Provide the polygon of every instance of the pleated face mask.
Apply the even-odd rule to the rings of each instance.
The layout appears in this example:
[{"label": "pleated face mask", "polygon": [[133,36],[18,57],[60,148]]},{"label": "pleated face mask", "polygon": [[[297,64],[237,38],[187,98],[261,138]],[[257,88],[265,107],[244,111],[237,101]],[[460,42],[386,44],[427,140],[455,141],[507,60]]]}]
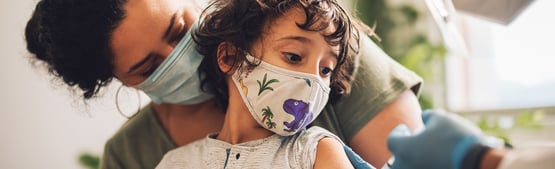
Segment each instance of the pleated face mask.
[{"label": "pleated face mask", "polygon": [[[250,71],[243,71],[247,68],[239,68],[232,76],[233,81],[239,90],[242,98],[254,119],[263,127],[279,135],[286,136],[292,135],[303,129],[315,119],[323,109],[328,100],[330,90],[329,83],[323,80],[317,75],[283,69],[260,60],[260,64]],[[246,59],[252,63],[258,59],[248,55]],[[245,62],[244,66],[248,65]]]},{"label": "pleated face mask", "polygon": [[198,72],[198,68],[202,61],[203,57],[196,49],[196,44],[192,38],[191,32],[197,28],[198,22],[195,22],[191,28],[181,40],[170,54],[154,72],[143,82],[135,86],[134,87],[143,91],[150,97],[153,102],[160,103],[185,104],[194,104],[203,102],[213,97],[214,96],[201,90],[201,78]]}]

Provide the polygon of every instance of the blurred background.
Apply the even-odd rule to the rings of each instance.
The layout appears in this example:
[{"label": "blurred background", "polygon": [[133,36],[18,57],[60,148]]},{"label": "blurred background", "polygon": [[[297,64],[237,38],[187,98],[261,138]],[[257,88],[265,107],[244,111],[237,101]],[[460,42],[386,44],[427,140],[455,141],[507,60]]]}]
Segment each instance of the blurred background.
[{"label": "blurred background", "polygon": [[[340,0],[353,14],[375,29],[379,38],[374,39],[379,46],[396,60],[417,73],[425,79],[424,87],[419,99],[423,108],[445,109],[459,113],[473,121],[486,132],[502,138],[515,146],[523,146],[539,144],[555,144],[555,57],[552,41],[555,37],[555,22],[549,21],[555,14],[555,1],[544,0]],[[124,87],[118,97],[114,96],[120,85],[117,81],[105,89],[100,97],[84,103],[78,93],[72,93],[59,81],[53,80],[42,67],[33,64],[25,48],[23,30],[37,0],[22,0],[14,1],[2,0],[0,4],[0,55],[1,99],[0,104],[2,116],[0,120],[0,168],[26,169],[35,168],[58,168],[62,169],[85,168],[97,168],[98,156],[102,154],[104,142],[113,134],[126,119],[117,111],[116,98],[124,114],[130,115],[149,101],[145,95]]]}]

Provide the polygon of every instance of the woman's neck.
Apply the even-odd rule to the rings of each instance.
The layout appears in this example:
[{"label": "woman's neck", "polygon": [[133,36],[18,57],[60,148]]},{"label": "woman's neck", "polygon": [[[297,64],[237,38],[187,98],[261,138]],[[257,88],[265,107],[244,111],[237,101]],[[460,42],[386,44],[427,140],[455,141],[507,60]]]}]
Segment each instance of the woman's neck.
[{"label": "woman's neck", "polygon": [[223,110],[215,105],[215,99],[211,99],[202,103],[191,105],[167,104],[160,104],[152,103],[152,107],[161,125],[168,134],[170,138],[177,146],[181,146],[205,137],[210,133],[216,132],[220,130],[224,122],[225,114]]},{"label": "woman's neck", "polygon": [[170,114],[178,114],[182,115],[193,116],[214,113],[223,113],[223,111],[217,111],[215,104],[215,99],[213,98],[206,101],[196,104],[185,105],[179,104],[174,104],[164,103],[158,104],[153,102],[152,107],[155,111],[158,114],[162,116]]}]

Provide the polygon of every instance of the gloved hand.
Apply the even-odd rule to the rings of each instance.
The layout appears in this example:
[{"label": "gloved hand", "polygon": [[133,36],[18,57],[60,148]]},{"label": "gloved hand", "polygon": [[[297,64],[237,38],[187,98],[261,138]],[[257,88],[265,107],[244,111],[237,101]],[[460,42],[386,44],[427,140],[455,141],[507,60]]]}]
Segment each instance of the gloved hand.
[{"label": "gloved hand", "polygon": [[[455,114],[432,110],[427,110],[422,113],[424,124],[426,128],[409,135],[402,134],[411,131],[404,125],[399,125],[391,132],[388,141],[388,147],[395,157],[395,161],[391,167],[393,169],[460,169],[462,165],[463,159],[479,159],[465,157],[471,148],[480,145],[480,138],[482,134],[481,130],[474,124],[467,120]],[[477,153],[470,153],[471,156]]]}]

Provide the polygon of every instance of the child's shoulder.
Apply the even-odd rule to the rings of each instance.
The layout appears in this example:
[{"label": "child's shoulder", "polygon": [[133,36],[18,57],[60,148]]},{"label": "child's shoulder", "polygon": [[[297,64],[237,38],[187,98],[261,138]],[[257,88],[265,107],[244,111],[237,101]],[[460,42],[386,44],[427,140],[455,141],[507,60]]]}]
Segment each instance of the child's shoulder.
[{"label": "child's shoulder", "polygon": [[[316,142],[312,147],[307,154],[311,156],[311,165],[314,166],[320,166],[318,167],[326,166],[326,168],[345,168],[351,166],[347,157],[344,150],[344,143],[336,136],[332,134],[328,131],[324,129],[319,127],[315,128],[314,127],[307,130],[307,137],[313,137]],[[318,156],[318,160],[316,160],[316,156]]]},{"label": "child's shoulder", "polygon": [[336,140],[342,144],[343,144],[339,138],[329,131],[323,128],[317,126],[313,126],[296,134],[291,137],[286,141],[287,145],[286,146],[282,145],[282,149],[283,148],[287,149],[289,156],[289,160],[293,162],[291,163],[296,165],[293,166],[302,166],[299,168],[311,168],[314,164],[319,142],[325,138],[330,138]]},{"label": "child's shoulder", "polygon": [[297,135],[296,141],[298,142],[302,142],[306,143],[311,142],[316,142],[316,144],[319,140],[329,137],[335,139],[342,143],[341,139],[329,131],[321,127],[317,126],[313,126],[301,132]]}]

